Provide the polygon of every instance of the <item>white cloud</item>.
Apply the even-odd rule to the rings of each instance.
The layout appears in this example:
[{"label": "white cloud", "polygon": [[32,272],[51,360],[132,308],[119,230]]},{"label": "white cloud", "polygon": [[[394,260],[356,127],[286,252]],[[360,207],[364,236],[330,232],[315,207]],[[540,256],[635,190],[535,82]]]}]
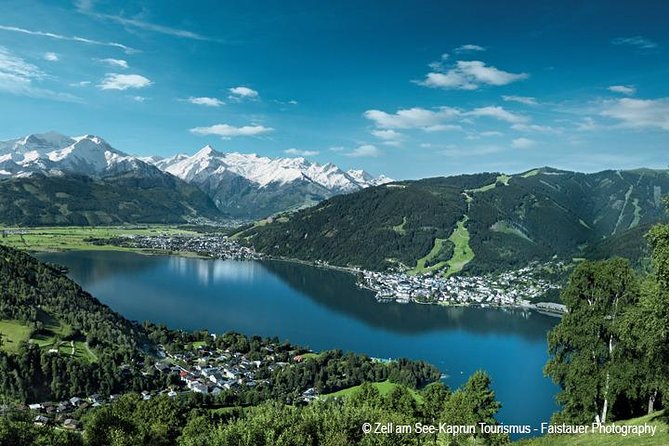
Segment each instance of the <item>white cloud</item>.
[{"label": "white cloud", "polygon": [[527,105],[538,105],[538,104],[537,100],[533,97],[520,96],[512,95],[503,95],[502,98],[504,101],[521,103]]},{"label": "white cloud", "polygon": [[642,36],[634,36],[632,37],[622,37],[616,38],[612,40],[612,44],[617,45],[629,46],[637,49],[646,50],[658,48],[658,44],[655,42]]},{"label": "white cloud", "polygon": [[77,82],[68,84],[73,87],[85,87],[90,85],[91,83],[91,81],[81,81]]},{"label": "white cloud", "polygon": [[586,117],[582,119],[580,123],[578,123],[577,128],[579,130],[585,131],[589,131],[597,129],[598,127],[593,118],[591,117]]},{"label": "white cloud", "polygon": [[484,145],[486,146],[470,147],[461,147],[449,146],[444,150],[440,152],[441,154],[451,158],[470,157],[489,155],[501,152],[505,149],[502,147],[495,145]]},{"label": "white cloud", "polygon": [[122,49],[127,53],[134,53],[138,50],[116,42],[106,42],[75,36],[66,36],[49,32],[30,30],[23,28],[11,26],[0,25],[0,30],[19,33],[36,36],[45,37],[57,40],[73,41],[76,42],[94,45],[114,47]]},{"label": "white cloud", "polygon": [[535,132],[554,133],[558,133],[562,131],[562,129],[549,126],[545,125],[533,124],[524,124],[515,124],[511,126],[511,128],[518,131],[527,132]]},{"label": "white cloud", "polygon": [[118,90],[137,89],[147,87],[151,85],[152,81],[145,77],[137,74],[127,74],[108,73],[98,86],[101,90]]},{"label": "white cloud", "polygon": [[58,100],[66,101],[79,102],[80,98],[64,93],[56,92],[34,85],[47,77],[38,67],[13,54],[5,48],[0,45],[0,91],[17,95]]},{"label": "white cloud", "polygon": [[609,86],[608,89],[609,91],[626,95],[634,95],[636,92],[636,88],[632,86],[619,85]]},{"label": "white cloud", "polygon": [[232,126],[227,124],[217,124],[206,127],[198,127],[190,129],[190,132],[200,136],[213,135],[221,136],[225,138],[239,136],[255,136],[267,133],[274,130],[271,128],[260,125],[250,125],[239,127]]},{"label": "white cloud", "polygon": [[460,115],[459,110],[449,107],[441,107],[435,111],[418,107],[414,107],[409,109],[401,109],[393,114],[378,110],[368,110],[364,112],[364,117],[374,122],[377,127],[384,129],[422,129],[427,131],[436,130],[434,126],[442,125],[444,121],[447,121]]},{"label": "white cloud", "polygon": [[536,141],[527,138],[521,137],[519,138],[513,139],[511,145],[513,148],[522,149],[530,148],[536,145]]},{"label": "white cloud", "polygon": [[417,83],[426,87],[450,89],[475,90],[484,85],[490,85],[497,86],[506,85],[527,78],[529,74],[523,73],[512,73],[497,69],[496,67],[488,66],[483,61],[457,61],[455,66],[444,72],[437,71],[428,73],[423,81]]},{"label": "white cloud", "polygon": [[294,148],[290,148],[285,150],[284,149],[284,153],[295,156],[301,156],[306,157],[315,156],[319,154],[320,153],[319,151],[307,150],[302,150]]},{"label": "white cloud", "polygon": [[206,106],[209,107],[218,107],[225,104],[224,102],[217,98],[209,97],[191,97],[186,100],[193,104]]},{"label": "white cloud", "polygon": [[4,86],[6,91],[14,86],[18,88],[25,86],[29,86],[33,80],[44,78],[44,73],[36,66],[25,61],[21,58],[12,54],[5,47],[0,47],[0,89]]},{"label": "white cloud", "polygon": [[528,118],[522,115],[512,113],[500,106],[488,106],[474,109],[464,114],[467,116],[488,117],[514,124],[524,123],[528,121]]},{"label": "white cloud", "polygon": [[502,136],[503,134],[502,132],[496,131],[484,131],[479,133],[481,135],[479,136],[487,137],[498,136]]},{"label": "white cloud", "polygon": [[337,153],[345,151],[345,147],[341,146],[334,146],[327,149],[329,150]]},{"label": "white cloud", "polygon": [[131,99],[137,102],[143,102],[147,99],[146,97],[137,95],[138,96],[132,96]]},{"label": "white cloud", "polygon": [[104,59],[97,59],[101,62],[104,63],[113,67],[125,69],[127,69],[129,66],[127,61],[122,59],[106,58],[102,58]]},{"label": "white cloud", "polygon": [[55,62],[59,61],[59,55],[53,52],[46,52],[43,56],[44,59],[48,61]]},{"label": "white cloud", "polygon": [[401,145],[406,135],[391,129],[376,129],[371,132],[372,135],[384,141],[383,144],[387,145],[396,146]]},{"label": "white cloud", "polygon": [[190,31],[166,26],[152,23],[136,19],[127,18],[123,16],[99,13],[93,11],[93,2],[89,0],[80,0],[75,2],[79,12],[103,21],[110,21],[128,27],[133,27],[144,30],[177,37],[198,40],[216,41],[216,40],[200,34]]},{"label": "white cloud", "polygon": [[454,49],[453,51],[458,54],[462,53],[471,52],[478,52],[487,50],[483,47],[478,45],[472,44],[466,44],[461,46]]},{"label": "white cloud", "polygon": [[378,157],[381,153],[379,149],[373,145],[366,144],[360,146],[345,154],[346,156],[351,157]]},{"label": "white cloud", "polygon": [[625,98],[614,100],[604,102],[601,115],[621,121],[621,124],[626,127],[637,128],[657,128],[665,130],[669,130],[669,97],[653,99],[644,100],[640,99]]},{"label": "white cloud", "polygon": [[258,98],[259,94],[257,91],[247,87],[241,86],[237,86],[239,87],[235,87],[228,89],[231,94],[230,98],[242,99],[240,98],[251,99]]}]

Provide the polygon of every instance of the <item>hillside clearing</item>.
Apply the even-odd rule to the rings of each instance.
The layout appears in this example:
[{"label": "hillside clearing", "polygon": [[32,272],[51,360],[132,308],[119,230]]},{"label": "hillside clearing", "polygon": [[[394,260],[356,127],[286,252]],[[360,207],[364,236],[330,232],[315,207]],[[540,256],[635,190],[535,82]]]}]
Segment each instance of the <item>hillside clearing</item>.
[{"label": "hillside clearing", "polygon": [[21,342],[28,341],[30,335],[33,329],[19,321],[13,320],[2,320],[0,323],[0,334],[2,335],[0,349],[11,354],[17,352]]},{"label": "hillside clearing", "polygon": [[456,228],[448,239],[454,244],[454,249],[452,258],[446,262],[448,266],[446,274],[448,276],[458,273],[463,269],[465,265],[474,259],[475,255],[469,244],[470,236],[468,231],[465,225],[468,220],[468,216],[465,215],[463,219],[458,222]]}]

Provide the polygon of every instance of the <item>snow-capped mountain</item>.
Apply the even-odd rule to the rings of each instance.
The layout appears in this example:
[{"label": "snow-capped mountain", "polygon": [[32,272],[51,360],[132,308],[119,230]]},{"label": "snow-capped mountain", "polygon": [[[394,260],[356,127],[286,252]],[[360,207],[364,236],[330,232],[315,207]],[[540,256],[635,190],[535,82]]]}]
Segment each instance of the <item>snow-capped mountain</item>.
[{"label": "snow-capped mountain", "polygon": [[343,193],[355,191],[369,186],[382,184],[393,180],[385,177],[376,178],[361,170],[353,170],[345,172],[331,162],[324,165],[309,161],[302,157],[294,158],[278,158],[274,159],[253,154],[229,153],[219,153],[208,144],[195,154],[191,156],[180,154],[170,158],[162,159],[151,159],[145,158],[146,162],[151,162],[159,168],[189,182],[211,182],[213,177],[221,177],[227,174],[238,175],[261,187],[266,187],[270,185],[284,185],[295,182],[309,182],[323,187],[334,193]]},{"label": "snow-capped mountain", "polygon": [[371,186],[393,181],[385,177],[375,178],[363,171],[345,172],[331,162],[323,165],[301,158],[274,158],[262,157],[254,154],[222,153],[207,145],[192,156],[181,154],[166,159],[144,158],[160,169],[197,186],[211,197],[219,208],[230,215],[240,218],[258,218],[289,210],[311,205],[337,194],[353,192]]},{"label": "snow-capped mountain", "polygon": [[302,158],[269,158],[253,154],[221,153],[207,145],[192,156],[180,154],[165,159],[157,156],[141,157],[131,156],[114,148],[101,138],[93,135],[70,137],[54,132],[49,132],[7,141],[0,141],[0,179],[11,177],[25,177],[37,173],[52,175],[78,174],[96,178],[105,178],[130,173],[143,177],[176,177],[199,188],[209,196],[223,213],[236,218],[250,219],[264,217],[280,212],[313,204],[337,194],[354,192],[360,189],[393,181],[385,176],[375,177],[361,170],[344,171],[332,163],[322,165]]},{"label": "snow-capped mountain", "polygon": [[22,138],[0,142],[0,176],[24,176],[38,172],[48,174],[61,174],[72,173],[96,177],[121,174],[127,172],[139,172],[145,175],[155,175],[159,173],[155,167],[136,158],[115,149],[101,138],[93,135],[87,135],[76,137],[69,137],[53,132],[41,134],[32,134]]}]

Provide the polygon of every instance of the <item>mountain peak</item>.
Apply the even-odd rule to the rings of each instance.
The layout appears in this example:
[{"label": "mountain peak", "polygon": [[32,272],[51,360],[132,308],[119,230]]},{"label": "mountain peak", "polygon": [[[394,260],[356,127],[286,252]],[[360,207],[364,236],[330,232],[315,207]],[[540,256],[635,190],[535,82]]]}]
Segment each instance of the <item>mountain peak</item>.
[{"label": "mountain peak", "polygon": [[213,147],[208,144],[207,144],[192,156],[199,158],[215,156],[221,156],[222,154],[216,151]]}]

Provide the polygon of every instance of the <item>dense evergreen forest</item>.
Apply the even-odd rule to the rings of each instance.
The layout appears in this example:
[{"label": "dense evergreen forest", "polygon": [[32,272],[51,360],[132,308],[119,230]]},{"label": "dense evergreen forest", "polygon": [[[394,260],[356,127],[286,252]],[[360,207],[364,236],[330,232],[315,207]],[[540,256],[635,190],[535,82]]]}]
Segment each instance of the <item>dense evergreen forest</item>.
[{"label": "dense evergreen forest", "polygon": [[483,174],[398,182],[327,200],[314,207],[276,218],[267,224],[241,228],[236,237],[271,255],[293,257],[310,261],[319,260],[342,266],[358,266],[366,269],[381,270],[403,266],[412,268],[438,245],[441,251],[430,257],[439,261],[453,257],[454,244],[450,238],[458,221],[463,221],[474,257],[465,267],[463,274],[477,274],[524,267],[531,261],[570,260],[574,257],[601,259],[617,255],[623,256],[638,264],[645,255],[643,236],[649,226],[666,219],[661,197],[669,191],[668,172],[645,169],[630,171],[610,171],[588,174],[543,168],[516,175]]},{"label": "dense evergreen forest", "polygon": [[[150,348],[146,337],[140,328],[132,324],[85,292],[56,267],[44,264],[24,253],[0,245],[0,319],[13,321],[30,329],[26,338],[33,338],[37,341],[52,338],[81,345],[95,351],[96,361],[76,361],[49,353],[40,347],[39,342],[30,343],[24,342],[15,348],[19,353],[13,354],[0,350],[0,394],[23,401],[34,401],[50,397],[63,398],[78,394],[99,391],[110,393],[128,388],[140,390],[147,385],[141,376],[121,377],[117,369],[120,364],[138,362]],[[0,342],[7,343],[15,341],[0,338]]]},{"label": "dense evergreen forest", "polygon": [[224,217],[209,198],[196,187],[168,175],[144,176],[129,173],[98,179],[77,175],[51,176],[37,174],[27,177],[0,179],[0,224],[26,226],[77,225],[108,225],[130,223],[180,224],[196,217],[201,217],[216,220]]}]

